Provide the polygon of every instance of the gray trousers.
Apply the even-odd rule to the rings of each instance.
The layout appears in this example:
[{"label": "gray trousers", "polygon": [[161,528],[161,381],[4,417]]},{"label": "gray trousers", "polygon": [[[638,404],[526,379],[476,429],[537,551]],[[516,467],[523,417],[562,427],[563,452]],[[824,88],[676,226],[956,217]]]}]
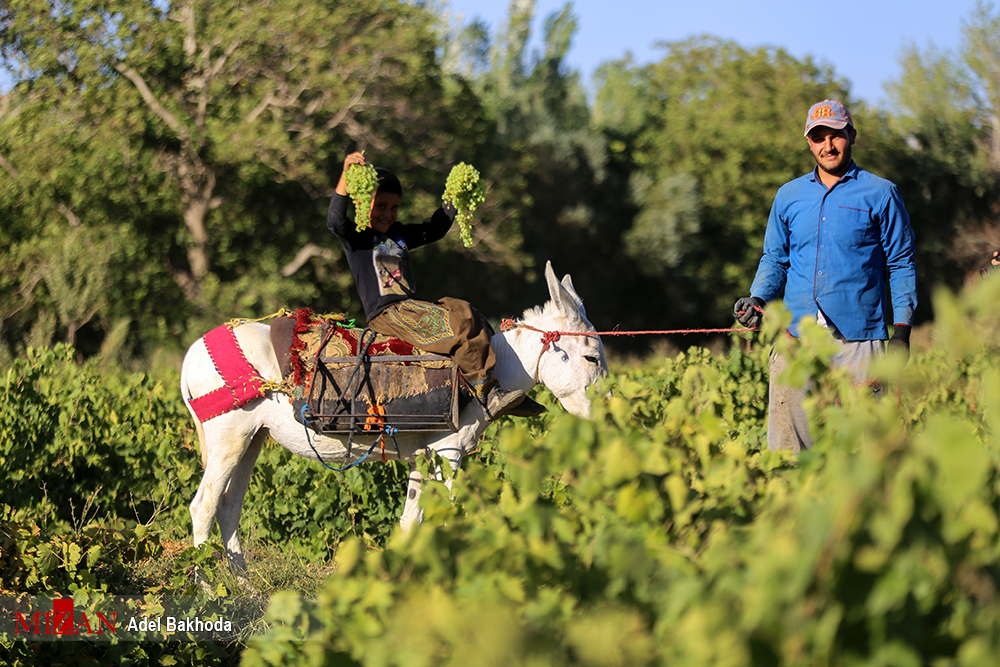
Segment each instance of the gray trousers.
[{"label": "gray trousers", "polygon": [[[787,366],[787,359],[772,348],[769,360],[769,397],[767,439],[769,451],[783,449],[797,452],[811,447],[812,441],[803,401],[813,385],[813,380],[809,380],[804,388],[790,387],[779,383],[777,379]],[[868,371],[872,360],[883,355],[885,350],[885,341],[880,340],[852,341],[839,340],[843,348],[830,360],[833,367],[847,367],[852,375],[855,385],[867,385],[869,380]]]}]

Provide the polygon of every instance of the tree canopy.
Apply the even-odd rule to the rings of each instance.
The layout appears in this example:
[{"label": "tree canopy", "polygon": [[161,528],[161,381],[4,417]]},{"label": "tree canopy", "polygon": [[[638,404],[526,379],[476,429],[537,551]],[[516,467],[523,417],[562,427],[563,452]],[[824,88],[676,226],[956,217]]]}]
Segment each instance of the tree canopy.
[{"label": "tree canopy", "polygon": [[396,0],[245,2],[120,0],[113,2],[6,0],[0,3],[0,58],[15,82],[0,105],[0,356],[60,340],[74,342],[83,356],[141,357],[182,346],[225,317],[265,315],[283,306],[361,312],[339,244],[325,231],[325,211],[345,154],[356,149],[400,175],[407,190],[401,220],[423,220],[438,203],[448,169],[461,160],[475,165],[488,181],[488,201],[477,214],[473,248],[464,250],[455,235],[413,255],[423,296],[462,295],[492,317],[516,315],[542,295],[539,267],[549,260],[573,277],[599,328],[715,327],[729,323],[731,302],[748,289],[760,252],[768,209],[778,186],[812,167],[799,130],[805,108],[826,96],[843,100],[859,120],[858,163],[901,185],[917,231],[922,290],[939,283],[956,284],[1000,242],[1000,75],[999,13],[983,2],[968,17],[959,54],[910,46],[901,54],[902,76],[890,85],[891,109],[877,109],[853,98],[848,84],[830,67],[774,47],[749,48],[709,35],[661,45],[661,59],[640,65],[629,56],[605,63],[589,83],[566,60],[579,21],[570,2],[544,19],[542,36],[532,38],[535,2],[511,1],[506,22],[494,31],[480,21],[453,23],[441,5]]}]

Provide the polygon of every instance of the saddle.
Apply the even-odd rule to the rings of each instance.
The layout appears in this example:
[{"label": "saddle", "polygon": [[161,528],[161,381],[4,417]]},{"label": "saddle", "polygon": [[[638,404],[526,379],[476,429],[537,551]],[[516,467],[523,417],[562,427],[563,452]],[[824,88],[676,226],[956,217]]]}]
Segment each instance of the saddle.
[{"label": "saddle", "polygon": [[368,329],[355,328],[340,316],[319,316],[307,309],[300,309],[291,317],[276,318],[271,325],[271,341],[298,420],[318,433],[353,434],[391,429],[395,431],[458,431],[458,414],[471,397],[461,385],[459,370],[449,357],[424,352],[401,340],[380,335]]}]

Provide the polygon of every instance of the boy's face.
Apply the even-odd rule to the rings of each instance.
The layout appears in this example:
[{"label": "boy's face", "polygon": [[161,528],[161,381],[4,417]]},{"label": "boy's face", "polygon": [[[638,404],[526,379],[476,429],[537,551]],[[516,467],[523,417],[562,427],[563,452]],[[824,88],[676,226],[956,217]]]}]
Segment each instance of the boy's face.
[{"label": "boy's face", "polygon": [[386,193],[376,192],[372,200],[371,210],[369,214],[370,224],[373,229],[378,232],[384,234],[396,220],[401,200],[400,194]]}]

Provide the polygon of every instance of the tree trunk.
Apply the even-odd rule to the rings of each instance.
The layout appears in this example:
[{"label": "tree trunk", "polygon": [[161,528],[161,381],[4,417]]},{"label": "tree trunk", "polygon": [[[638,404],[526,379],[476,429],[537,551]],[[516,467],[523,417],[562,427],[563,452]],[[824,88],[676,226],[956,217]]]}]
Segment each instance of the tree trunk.
[{"label": "tree trunk", "polygon": [[199,285],[209,271],[210,267],[209,248],[209,236],[207,231],[206,222],[207,215],[210,208],[210,201],[203,197],[199,197],[193,200],[188,201],[184,211],[184,218],[185,224],[192,237],[192,242],[188,245],[187,252],[191,275]]},{"label": "tree trunk", "polygon": [[176,159],[173,170],[178,176],[182,194],[184,224],[190,235],[187,251],[189,272],[174,272],[174,277],[189,300],[199,301],[201,282],[211,269],[210,238],[207,226],[207,219],[209,212],[221,205],[221,198],[213,196],[217,178],[211,168],[201,162],[195,150],[188,150]]}]

